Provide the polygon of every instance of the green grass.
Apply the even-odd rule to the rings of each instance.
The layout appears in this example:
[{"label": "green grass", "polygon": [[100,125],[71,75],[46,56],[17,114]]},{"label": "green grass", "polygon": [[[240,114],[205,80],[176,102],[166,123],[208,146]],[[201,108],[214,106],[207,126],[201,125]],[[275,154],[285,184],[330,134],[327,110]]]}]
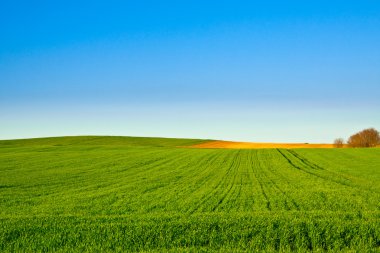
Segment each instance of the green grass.
[{"label": "green grass", "polygon": [[91,136],[87,137],[71,137],[0,141],[0,251],[92,251],[200,252],[225,251],[292,252],[321,251],[380,252],[380,149],[304,149],[290,150],[280,149],[246,150],[190,149],[179,147],[203,142],[204,140]]}]

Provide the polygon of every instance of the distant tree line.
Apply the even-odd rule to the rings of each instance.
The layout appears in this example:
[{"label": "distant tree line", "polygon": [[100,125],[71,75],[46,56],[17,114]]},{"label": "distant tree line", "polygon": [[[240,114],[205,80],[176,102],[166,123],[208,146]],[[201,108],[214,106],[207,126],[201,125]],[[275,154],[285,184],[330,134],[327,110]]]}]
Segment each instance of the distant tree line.
[{"label": "distant tree line", "polygon": [[[380,144],[380,132],[373,128],[369,128],[361,131],[349,137],[347,144],[348,147],[375,147]],[[345,147],[344,146],[344,139],[342,138],[338,138],[334,140],[334,147],[339,148]]]}]

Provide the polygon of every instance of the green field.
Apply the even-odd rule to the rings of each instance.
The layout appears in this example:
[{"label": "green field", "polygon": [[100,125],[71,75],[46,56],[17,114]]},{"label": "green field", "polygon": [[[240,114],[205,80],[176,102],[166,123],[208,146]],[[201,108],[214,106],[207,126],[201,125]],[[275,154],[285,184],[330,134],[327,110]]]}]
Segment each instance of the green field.
[{"label": "green field", "polygon": [[204,142],[200,140],[118,137],[65,137],[7,141],[0,141],[0,251],[21,251],[25,252],[44,251],[94,251],[199,252],[220,251],[224,252],[281,251],[288,252],[321,251],[380,252],[380,149],[270,149],[246,150],[198,149],[178,147]]}]

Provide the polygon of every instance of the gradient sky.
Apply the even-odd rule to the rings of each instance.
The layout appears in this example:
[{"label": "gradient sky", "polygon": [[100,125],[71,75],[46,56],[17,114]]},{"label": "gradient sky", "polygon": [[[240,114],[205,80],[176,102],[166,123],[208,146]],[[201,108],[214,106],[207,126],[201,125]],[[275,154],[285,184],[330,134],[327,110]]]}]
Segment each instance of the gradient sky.
[{"label": "gradient sky", "polygon": [[153,136],[277,142],[330,142],[337,137],[347,138],[350,134],[367,127],[380,128],[380,1],[193,1],[0,1],[0,139],[70,135],[108,135]]}]

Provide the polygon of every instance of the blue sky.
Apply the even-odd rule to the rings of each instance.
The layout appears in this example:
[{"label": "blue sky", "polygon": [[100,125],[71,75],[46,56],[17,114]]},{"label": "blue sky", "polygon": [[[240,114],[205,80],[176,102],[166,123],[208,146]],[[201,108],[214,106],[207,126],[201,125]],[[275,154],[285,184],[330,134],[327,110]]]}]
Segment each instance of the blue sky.
[{"label": "blue sky", "polygon": [[0,1],[0,139],[70,135],[118,135],[205,138],[250,141],[286,142],[330,142],[337,137],[345,137],[365,127],[380,127],[380,1],[325,1],[67,1]]}]

